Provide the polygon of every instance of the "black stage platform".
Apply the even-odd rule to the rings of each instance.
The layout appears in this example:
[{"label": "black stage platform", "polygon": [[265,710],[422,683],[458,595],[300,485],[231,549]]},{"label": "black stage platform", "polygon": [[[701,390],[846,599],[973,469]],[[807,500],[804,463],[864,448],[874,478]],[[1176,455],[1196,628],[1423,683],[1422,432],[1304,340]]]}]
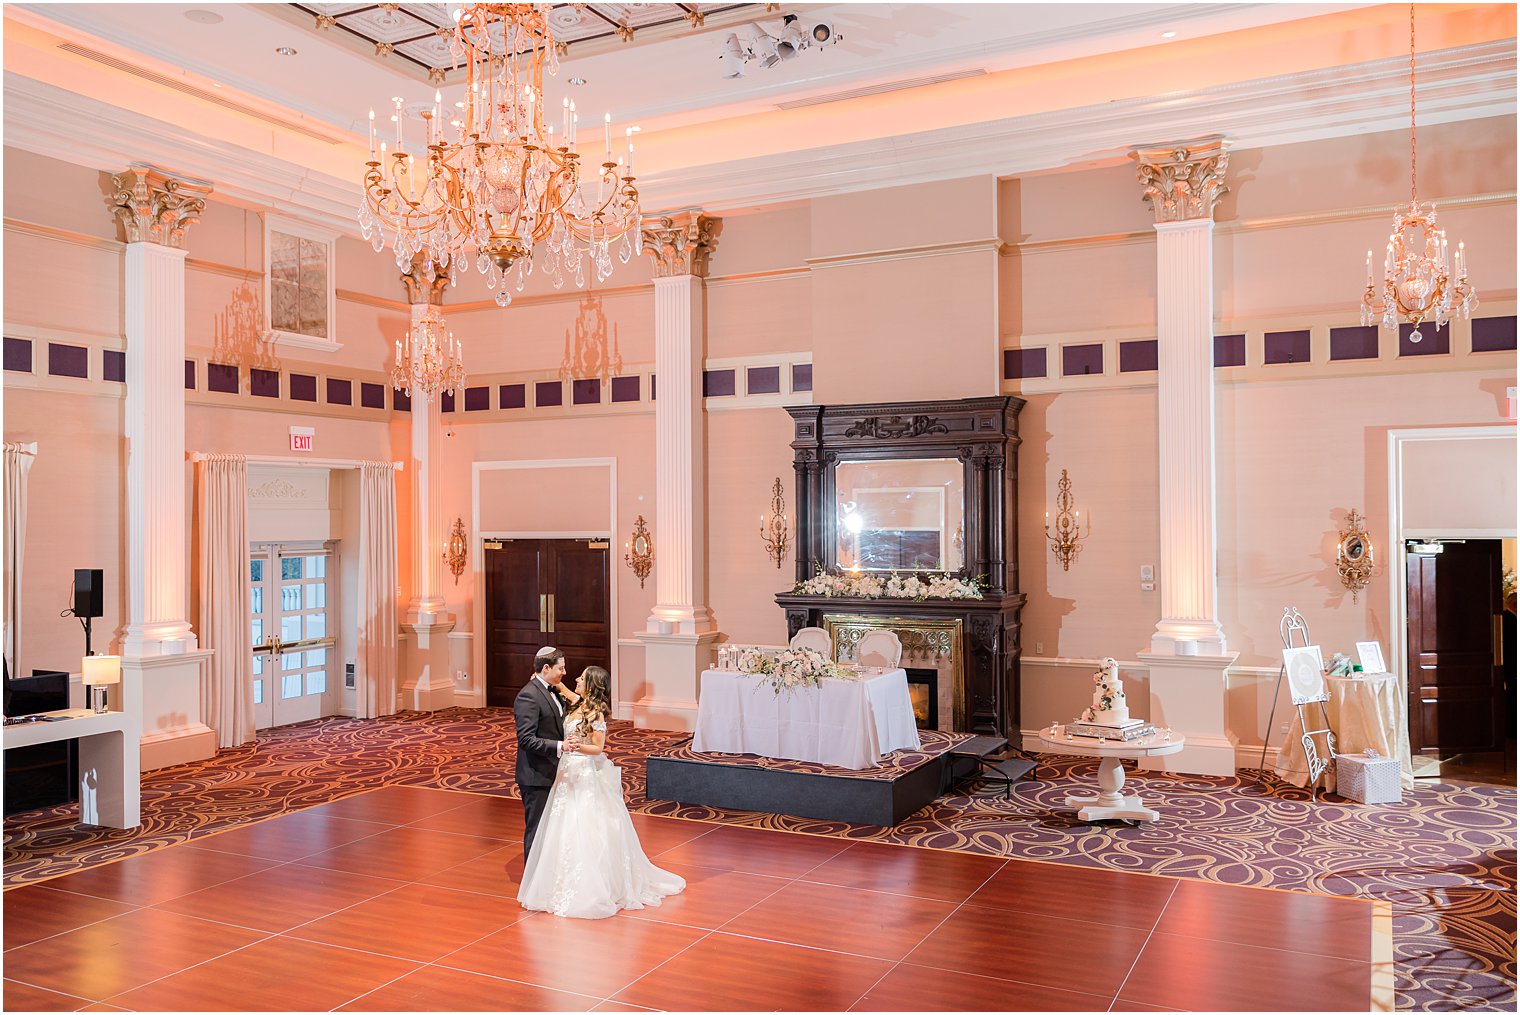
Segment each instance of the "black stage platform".
[{"label": "black stage platform", "polygon": [[953,775],[958,782],[980,769],[974,765],[969,773],[964,765],[984,747],[989,738],[929,730],[921,731],[922,748],[886,755],[881,768],[858,771],[817,764],[765,758],[748,755],[698,754],[687,745],[648,757],[646,799],[892,827],[945,792]]}]

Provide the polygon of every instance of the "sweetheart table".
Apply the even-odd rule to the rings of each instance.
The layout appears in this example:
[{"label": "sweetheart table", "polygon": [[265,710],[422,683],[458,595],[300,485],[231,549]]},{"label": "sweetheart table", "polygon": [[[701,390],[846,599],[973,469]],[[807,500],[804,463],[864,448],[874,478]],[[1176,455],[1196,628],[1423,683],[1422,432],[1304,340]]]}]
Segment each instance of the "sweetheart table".
[{"label": "sweetheart table", "polygon": [[703,753],[745,754],[818,763],[855,770],[879,767],[882,756],[897,750],[921,747],[904,669],[896,668],[856,680],[824,679],[819,685],[775,692],[762,675],[710,669],[701,674],[697,721],[692,750]]}]

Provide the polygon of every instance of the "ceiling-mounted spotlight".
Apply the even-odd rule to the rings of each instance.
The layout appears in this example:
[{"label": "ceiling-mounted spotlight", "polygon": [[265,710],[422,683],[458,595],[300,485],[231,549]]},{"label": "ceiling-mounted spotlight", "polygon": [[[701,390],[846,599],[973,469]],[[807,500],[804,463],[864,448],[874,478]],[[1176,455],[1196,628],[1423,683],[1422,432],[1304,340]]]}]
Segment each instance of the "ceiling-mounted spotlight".
[{"label": "ceiling-mounted spotlight", "polygon": [[794,57],[804,48],[808,45],[808,39],[797,24],[798,19],[796,15],[789,14],[784,17],[782,30],[777,41],[777,51],[781,60],[788,60]]},{"label": "ceiling-mounted spotlight", "polygon": [[725,41],[723,50],[719,57],[722,70],[722,77],[728,79],[741,77],[743,73],[743,66],[749,56],[742,46],[736,34],[730,34]]},{"label": "ceiling-mounted spotlight", "polygon": [[813,43],[819,45],[827,45],[836,44],[842,40],[842,36],[835,32],[833,26],[827,23],[819,23],[814,25],[810,33]]},{"label": "ceiling-mounted spotlight", "polygon": [[763,29],[757,25],[752,25],[750,42],[748,47],[753,59],[757,61],[761,67],[767,69],[777,64],[782,58],[780,54],[777,40],[771,36]]}]

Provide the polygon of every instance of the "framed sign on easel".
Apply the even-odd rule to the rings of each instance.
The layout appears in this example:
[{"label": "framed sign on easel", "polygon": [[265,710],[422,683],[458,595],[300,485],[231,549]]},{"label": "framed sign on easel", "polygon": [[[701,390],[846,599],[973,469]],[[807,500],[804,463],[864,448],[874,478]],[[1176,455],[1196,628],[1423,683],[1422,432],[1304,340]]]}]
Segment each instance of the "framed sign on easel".
[{"label": "framed sign on easel", "polygon": [[[1325,704],[1330,696],[1324,679],[1322,655],[1318,646],[1311,645],[1307,624],[1295,607],[1286,607],[1280,623],[1280,633],[1283,644],[1283,661],[1274,690],[1272,706],[1263,740],[1259,782],[1266,777],[1265,760],[1275,715],[1276,705],[1285,677],[1289,683],[1290,698],[1298,711],[1303,746],[1309,773],[1311,800],[1317,791],[1318,778],[1324,774],[1335,751],[1335,736],[1331,729]],[[1315,704],[1319,706],[1320,724],[1312,729],[1305,708]],[[1325,742],[1324,755],[1319,750],[1315,737],[1323,737]]]}]

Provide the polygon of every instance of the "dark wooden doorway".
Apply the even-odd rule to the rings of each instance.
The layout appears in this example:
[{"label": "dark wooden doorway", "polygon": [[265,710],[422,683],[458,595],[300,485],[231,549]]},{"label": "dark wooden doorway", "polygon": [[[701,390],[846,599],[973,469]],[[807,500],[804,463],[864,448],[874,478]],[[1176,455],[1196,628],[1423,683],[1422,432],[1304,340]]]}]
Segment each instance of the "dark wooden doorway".
[{"label": "dark wooden doorway", "polygon": [[1501,621],[1501,544],[1499,539],[1410,543],[1407,552],[1409,712],[1411,750],[1417,754],[1447,757],[1467,753],[1502,750],[1507,732],[1506,712],[1515,705],[1502,699]]},{"label": "dark wooden doorway", "polygon": [[510,707],[516,695],[532,674],[532,660],[540,647],[551,645],[565,652],[571,680],[590,664],[611,669],[609,542],[605,539],[518,539],[487,543],[485,550],[486,705]]}]

